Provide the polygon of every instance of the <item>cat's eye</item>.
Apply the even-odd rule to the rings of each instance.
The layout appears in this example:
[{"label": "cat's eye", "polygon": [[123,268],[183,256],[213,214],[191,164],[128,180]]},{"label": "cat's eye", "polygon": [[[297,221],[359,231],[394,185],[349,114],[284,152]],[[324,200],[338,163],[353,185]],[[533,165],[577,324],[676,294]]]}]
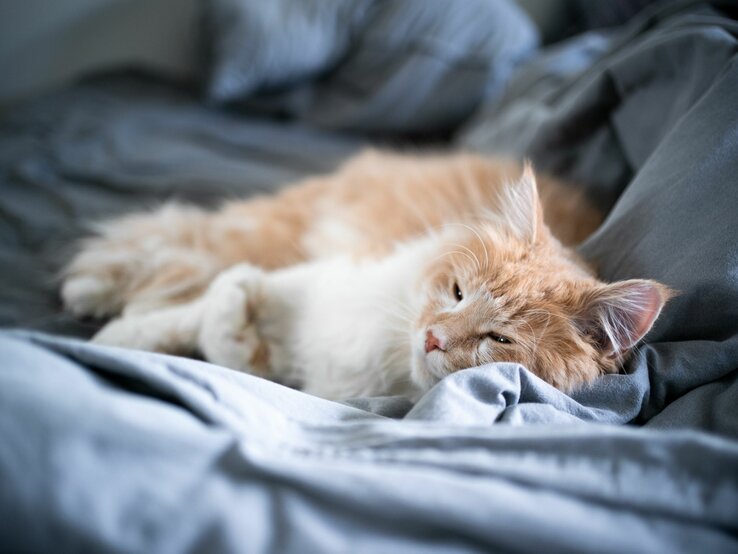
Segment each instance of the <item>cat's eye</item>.
[{"label": "cat's eye", "polygon": [[457,282],[454,282],[453,288],[453,292],[454,296],[457,300],[457,301],[461,301],[463,299],[463,295],[461,290]]},{"label": "cat's eye", "polygon": [[506,337],[499,335],[495,333],[489,333],[487,336],[492,340],[495,342],[502,344],[511,344],[512,341]]}]

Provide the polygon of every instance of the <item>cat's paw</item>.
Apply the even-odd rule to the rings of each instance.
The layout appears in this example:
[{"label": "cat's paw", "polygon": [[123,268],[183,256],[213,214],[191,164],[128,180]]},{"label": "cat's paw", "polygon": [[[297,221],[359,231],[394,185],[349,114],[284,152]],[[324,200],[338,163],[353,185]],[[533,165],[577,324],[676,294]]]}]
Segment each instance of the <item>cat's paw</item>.
[{"label": "cat's paw", "polygon": [[255,373],[267,373],[268,357],[268,347],[259,334],[256,319],[262,292],[263,270],[247,264],[240,264],[220,274],[212,284],[205,296],[202,320],[198,342],[199,348],[207,361],[233,369]]},{"label": "cat's paw", "polygon": [[122,307],[122,295],[118,292],[118,288],[115,280],[102,274],[82,273],[69,276],[64,280],[61,290],[61,297],[65,309],[78,317],[86,316],[103,317],[119,313]]},{"label": "cat's paw", "polygon": [[196,338],[200,327],[202,304],[199,300],[191,303],[179,305],[139,315],[125,315],[110,322],[93,338],[92,343],[173,354],[186,355],[193,355],[196,350]]},{"label": "cat's paw", "polygon": [[137,317],[123,317],[112,320],[106,325],[92,338],[91,342],[98,344],[109,346],[113,346],[150,351],[160,351],[159,342],[160,342],[155,329],[152,329]]}]

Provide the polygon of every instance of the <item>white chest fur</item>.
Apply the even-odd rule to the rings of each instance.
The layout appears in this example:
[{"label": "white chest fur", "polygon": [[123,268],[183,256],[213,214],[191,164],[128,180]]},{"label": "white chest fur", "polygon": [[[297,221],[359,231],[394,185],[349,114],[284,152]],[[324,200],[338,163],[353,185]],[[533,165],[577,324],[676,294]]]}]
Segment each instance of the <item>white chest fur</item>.
[{"label": "white chest fur", "polygon": [[421,271],[438,249],[434,240],[426,239],[399,246],[393,254],[379,260],[355,261],[346,256],[316,261],[267,274],[263,286],[263,293],[258,319],[259,334],[269,343],[272,370],[282,379],[299,382],[306,392],[329,398],[343,398],[376,394],[409,394],[414,390],[410,378],[410,346],[411,328],[419,307],[419,294],[417,286]]}]

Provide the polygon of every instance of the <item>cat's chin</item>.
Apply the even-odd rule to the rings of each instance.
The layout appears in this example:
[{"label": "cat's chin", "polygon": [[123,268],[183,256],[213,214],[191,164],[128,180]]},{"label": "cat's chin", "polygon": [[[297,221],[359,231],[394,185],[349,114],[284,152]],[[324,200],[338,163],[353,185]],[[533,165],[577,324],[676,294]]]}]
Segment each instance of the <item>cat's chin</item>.
[{"label": "cat's chin", "polygon": [[422,391],[423,394],[429,390],[439,382],[447,374],[442,368],[442,360],[434,360],[433,356],[442,356],[441,352],[431,352],[430,355],[425,352],[425,329],[417,330],[413,333],[414,345],[412,349],[411,362],[411,378],[415,386]]},{"label": "cat's chin", "polygon": [[431,389],[436,384],[442,379],[434,374],[428,364],[427,355],[416,352],[413,356],[411,362],[411,377],[414,385],[424,393]]}]

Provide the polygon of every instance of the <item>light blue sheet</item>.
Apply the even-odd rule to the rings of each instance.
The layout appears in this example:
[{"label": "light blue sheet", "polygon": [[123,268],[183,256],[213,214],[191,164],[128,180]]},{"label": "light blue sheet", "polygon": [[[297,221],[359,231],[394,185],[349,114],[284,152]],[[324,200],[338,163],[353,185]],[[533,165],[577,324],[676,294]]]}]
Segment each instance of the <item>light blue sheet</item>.
[{"label": "light blue sheet", "polygon": [[471,551],[576,552],[731,552],[737,547],[738,446],[732,441],[686,430],[668,433],[588,422],[613,416],[587,409],[511,363],[460,372],[445,380],[398,420],[382,416],[385,410],[396,415],[407,409],[398,399],[373,399],[375,413],[312,397],[264,380],[186,359],[108,348],[40,335],[16,333],[0,337],[4,361],[0,370],[0,544],[3,551],[269,552],[467,552]]}]

